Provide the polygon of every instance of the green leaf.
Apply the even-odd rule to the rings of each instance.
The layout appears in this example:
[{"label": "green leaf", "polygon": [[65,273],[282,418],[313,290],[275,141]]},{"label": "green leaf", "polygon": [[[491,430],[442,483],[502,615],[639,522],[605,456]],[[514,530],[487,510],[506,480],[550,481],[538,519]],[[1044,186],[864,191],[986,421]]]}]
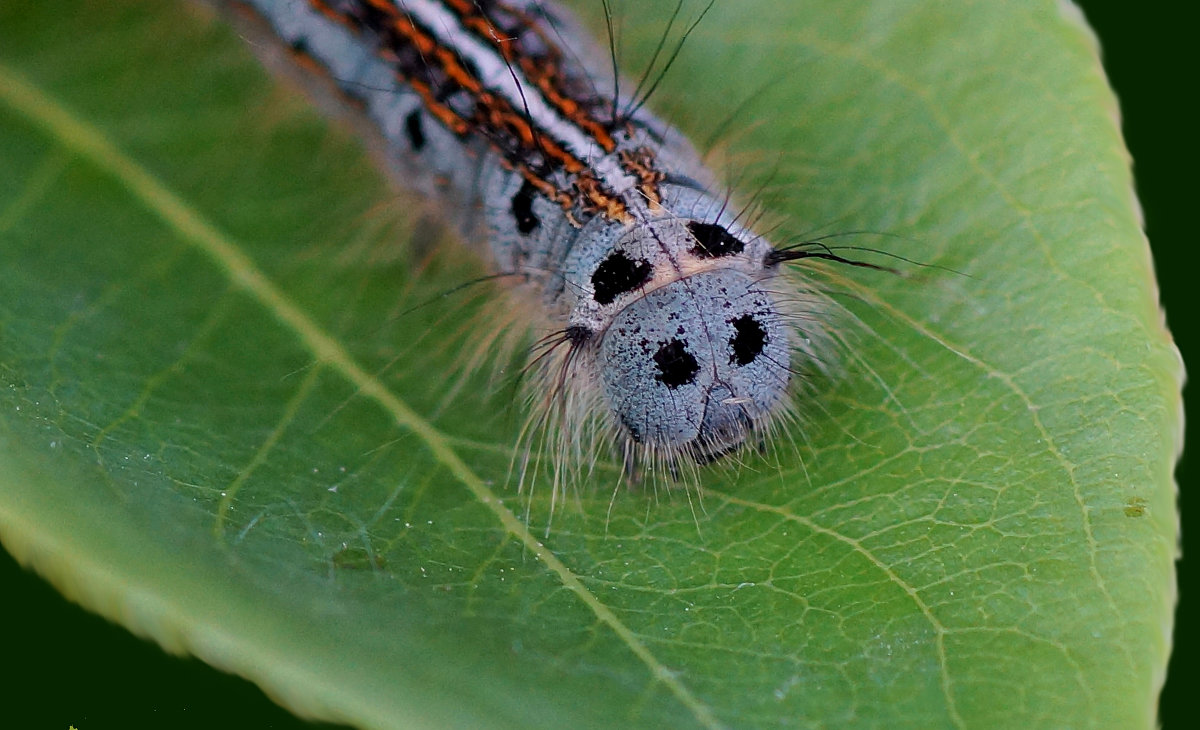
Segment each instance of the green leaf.
[{"label": "green leaf", "polygon": [[[272,84],[238,36],[201,8],[125,0],[99,4],[52,2],[0,6],[0,537],[8,550],[82,604],[164,645],[253,679],[293,712],[372,727],[756,727],[1151,727],[1167,657],[1177,532],[1171,471],[1181,435],[1179,357],[1163,327],[1116,116],[1091,37],[1072,8],[1059,3],[842,3],[718,2],[687,42],[654,104],[699,142],[730,124],[713,160],[747,196],[759,189],[782,235],[872,231],[841,239],[943,267],[904,277],[833,269],[813,274],[848,308],[842,369],[805,408],[806,420],[766,456],[701,472],[702,488],[623,489],[610,462],[552,511],[547,483],[519,495],[508,474],[522,415],[509,380],[460,367],[488,326],[478,313],[503,304],[494,290],[473,291],[408,311],[484,270],[457,245],[420,253],[430,234],[412,202],[389,189],[345,130],[328,128],[291,86]],[[620,24],[628,69],[641,68],[663,28],[667,7]]]}]

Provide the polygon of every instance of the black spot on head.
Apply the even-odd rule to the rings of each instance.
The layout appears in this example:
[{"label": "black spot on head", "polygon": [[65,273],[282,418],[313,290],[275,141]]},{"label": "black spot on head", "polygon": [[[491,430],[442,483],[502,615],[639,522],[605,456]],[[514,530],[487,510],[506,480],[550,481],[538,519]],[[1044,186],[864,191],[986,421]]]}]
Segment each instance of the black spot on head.
[{"label": "black spot on head", "polygon": [[511,210],[515,220],[518,231],[522,234],[528,235],[539,226],[540,221],[533,210],[533,205],[536,189],[530,181],[526,180],[518,191],[513,197],[511,203]]},{"label": "black spot on head", "polygon": [[732,235],[723,226],[692,221],[687,224],[689,231],[696,241],[696,245],[689,249],[689,252],[702,258],[716,258],[734,255],[743,251],[745,246],[744,242]]},{"label": "black spot on head", "polygon": [[414,109],[405,118],[405,132],[414,151],[420,151],[426,144],[426,137],[423,128],[420,109]]},{"label": "black spot on head", "polygon": [[695,357],[687,351],[685,344],[680,339],[673,339],[660,347],[653,357],[654,361],[660,371],[656,378],[672,389],[694,382],[700,367]]},{"label": "black spot on head", "polygon": [[745,315],[731,322],[736,332],[730,341],[731,349],[730,363],[744,366],[753,362],[762,352],[768,339],[767,334],[763,326],[752,315]]},{"label": "black spot on head", "polygon": [[647,283],[651,277],[653,268],[649,262],[643,259],[637,260],[629,258],[625,253],[618,251],[611,254],[598,266],[591,279],[594,291],[594,298],[596,302],[603,305],[610,304],[620,295],[633,290]]}]

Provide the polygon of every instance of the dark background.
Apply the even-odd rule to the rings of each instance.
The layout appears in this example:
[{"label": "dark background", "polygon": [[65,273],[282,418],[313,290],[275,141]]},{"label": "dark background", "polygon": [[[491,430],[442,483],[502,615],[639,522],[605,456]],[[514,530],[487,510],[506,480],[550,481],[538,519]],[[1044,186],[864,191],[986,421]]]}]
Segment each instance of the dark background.
[{"label": "dark background", "polygon": [[[1,694],[7,701],[0,714],[15,727],[93,730],[117,727],[209,728],[226,726],[264,728],[334,728],[302,722],[272,703],[251,683],[217,671],[197,661],[168,656],[157,647],[65,601],[43,581],[19,568],[10,556],[0,551],[0,597],[4,630],[3,653],[10,668]],[[1080,0],[1080,4],[1101,39],[1106,69],[1121,102],[1126,140],[1135,161],[1135,174],[1170,325],[1186,362],[1197,363],[1196,294],[1187,295],[1195,269],[1197,228],[1183,222],[1183,211],[1198,208],[1196,174],[1184,176],[1196,163],[1197,116],[1182,105],[1194,101],[1198,61],[1193,38],[1184,38],[1184,30],[1195,24],[1170,11],[1173,5],[1160,0],[1132,3],[1127,0]],[[1187,620],[1198,612],[1196,565],[1200,559],[1193,555],[1179,563],[1180,601],[1168,682],[1161,699],[1161,724],[1168,729],[1182,727],[1198,686],[1194,676],[1199,628]],[[1187,489],[1197,465],[1186,454],[1178,469],[1181,509],[1191,508]],[[1200,424],[1200,414],[1188,408],[1188,421]],[[11,715],[16,708],[32,712],[28,719]],[[1184,534],[1191,534],[1185,518]]]}]

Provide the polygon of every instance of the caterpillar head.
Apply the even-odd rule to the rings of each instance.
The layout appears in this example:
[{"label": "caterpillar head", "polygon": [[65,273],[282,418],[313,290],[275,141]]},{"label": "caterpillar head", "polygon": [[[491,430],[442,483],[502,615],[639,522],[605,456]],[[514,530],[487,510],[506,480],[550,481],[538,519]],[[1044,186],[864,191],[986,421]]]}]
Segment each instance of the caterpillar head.
[{"label": "caterpillar head", "polygon": [[611,410],[629,437],[654,453],[666,455],[686,454],[704,463],[736,449],[787,397],[791,348],[788,330],[773,298],[748,273],[732,268],[719,268],[683,277],[633,300],[620,311],[603,334],[598,352],[599,375]]}]

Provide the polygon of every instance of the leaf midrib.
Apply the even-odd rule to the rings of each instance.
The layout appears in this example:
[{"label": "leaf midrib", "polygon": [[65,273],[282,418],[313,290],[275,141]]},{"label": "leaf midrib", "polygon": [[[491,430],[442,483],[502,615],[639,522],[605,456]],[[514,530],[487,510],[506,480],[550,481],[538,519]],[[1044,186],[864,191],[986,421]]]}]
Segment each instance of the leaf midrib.
[{"label": "leaf midrib", "polygon": [[710,707],[702,701],[667,668],[617,615],[584,586],[581,580],[563,561],[532,534],[525,523],[508,509],[459,456],[448,438],[352,358],[346,348],[309,318],[301,308],[276,287],[239,246],[153,174],[124,153],[97,128],[84,121],[13,69],[0,63],[0,99],[58,143],[122,184],[128,192],[184,241],[209,257],[234,285],[247,293],[297,337],[318,362],[344,377],[363,397],[376,402],[398,425],[416,434],[428,447],[435,458],[495,516],[507,533],[513,536],[623,642],[648,669],[653,680],[664,684],[704,728],[722,728]]}]

